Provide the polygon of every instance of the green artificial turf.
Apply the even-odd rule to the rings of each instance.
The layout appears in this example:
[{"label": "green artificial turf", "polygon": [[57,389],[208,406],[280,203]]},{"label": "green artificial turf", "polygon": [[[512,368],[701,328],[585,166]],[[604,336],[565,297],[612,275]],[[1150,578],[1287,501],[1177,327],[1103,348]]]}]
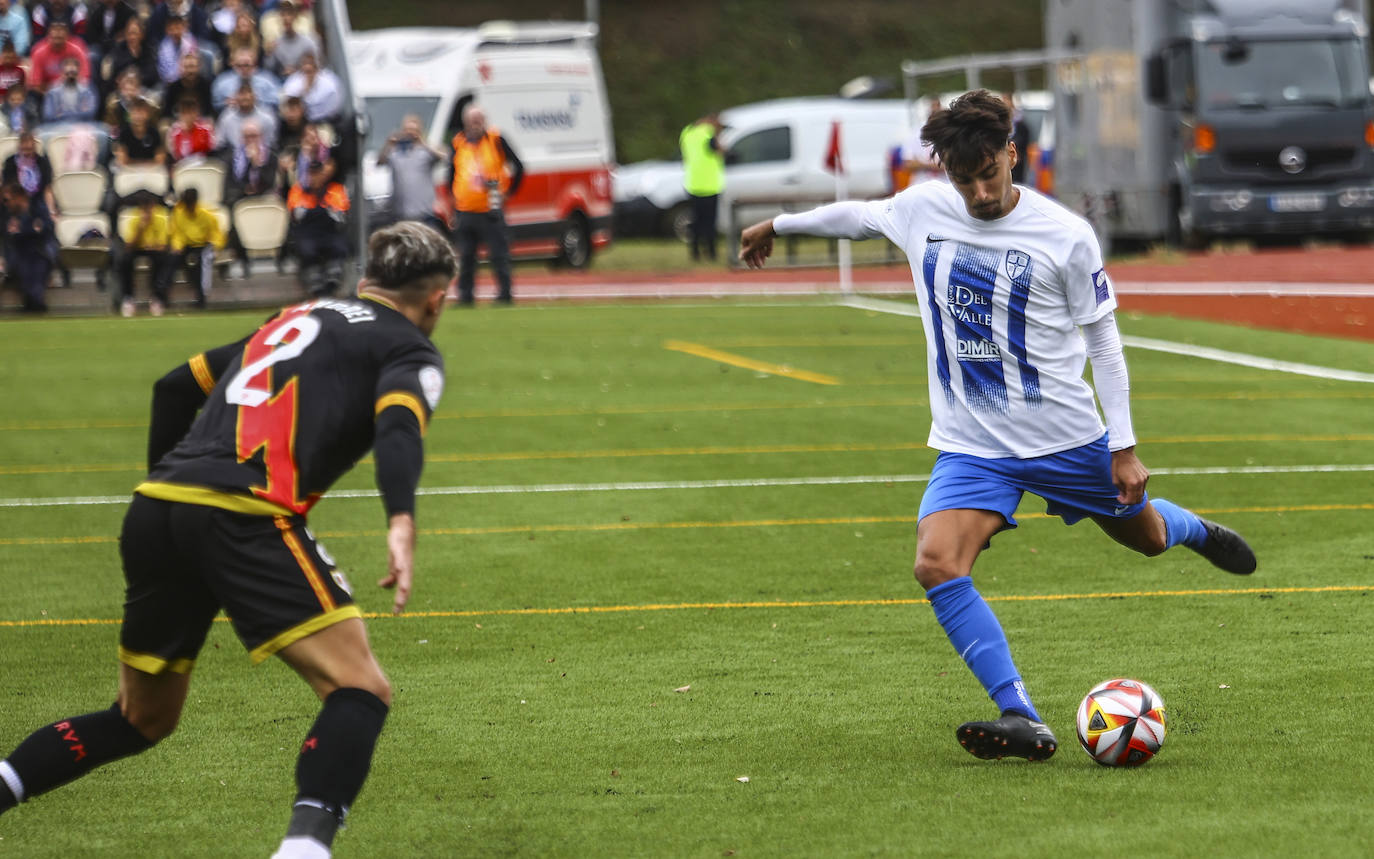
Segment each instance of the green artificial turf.
[{"label": "green artificial turf", "polygon": [[[448,389],[427,438],[426,489],[455,493],[422,497],[416,588],[407,616],[387,617],[392,596],[373,585],[384,569],[383,514],[376,498],[325,498],[311,524],[353,583],[396,698],[367,786],[336,846],[338,856],[1058,856],[1130,850],[1158,856],[1354,856],[1369,850],[1371,657],[1374,593],[1370,476],[1374,435],[1374,387],[1128,348],[1140,456],[1155,472],[1149,490],[1238,528],[1255,544],[1261,567],[1251,579],[1227,577],[1184,548],[1147,560],[1115,545],[1088,522],[1067,528],[1028,496],[1016,531],[997,536],[973,577],[1001,619],[1031,693],[1062,745],[1049,764],[975,761],[954,742],[954,727],[994,710],[935,622],[911,576],[917,506],[931,464],[923,346],[918,320],[822,303],[541,304],[447,314],[435,339],[446,356]],[[116,540],[125,497],[142,472],[150,383],[181,359],[247,332],[259,314],[136,319],[58,319],[0,324],[5,407],[0,429],[0,755],[46,721],[106,707],[115,695],[115,647],[122,589]],[[276,661],[252,669],[226,623],[217,624],[198,663],[182,728],[161,745],[0,817],[0,856],[267,856],[288,818],[295,752],[318,707],[305,686]],[[1091,685],[1113,676],[1139,677],[1168,702],[1169,733],[1160,755],[1140,771],[1102,769],[1075,747],[1073,711]],[[1374,345],[1123,314],[1123,333],[1347,370],[1374,372]],[[834,377],[829,386],[737,364],[740,359]],[[735,365],[664,346],[671,341],[728,353]],[[337,487],[364,492],[373,486],[367,462]],[[102,503],[35,506],[36,500],[73,497]]]}]

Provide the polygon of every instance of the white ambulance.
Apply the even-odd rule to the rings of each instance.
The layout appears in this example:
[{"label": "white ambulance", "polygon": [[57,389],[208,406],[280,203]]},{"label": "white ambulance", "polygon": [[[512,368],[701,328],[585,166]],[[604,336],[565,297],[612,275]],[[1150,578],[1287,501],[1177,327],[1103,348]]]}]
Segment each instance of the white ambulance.
[{"label": "white ambulance", "polygon": [[[451,140],[461,129],[461,110],[474,99],[484,109],[488,123],[507,139],[525,167],[523,183],[505,204],[513,257],[548,258],[576,268],[587,265],[593,252],[610,244],[612,212],[610,168],[615,160],[609,106],[596,46],[597,26],[590,23],[540,22],[490,22],[476,28],[398,28],[351,32],[347,42],[353,91],[362,101],[369,125],[361,156],[363,192],[373,215],[386,216],[391,189],[390,170],[376,165],[376,154],[408,113],[421,116],[430,144],[451,154]],[[444,208],[451,198],[447,182],[452,160],[436,167],[435,178]]]}]

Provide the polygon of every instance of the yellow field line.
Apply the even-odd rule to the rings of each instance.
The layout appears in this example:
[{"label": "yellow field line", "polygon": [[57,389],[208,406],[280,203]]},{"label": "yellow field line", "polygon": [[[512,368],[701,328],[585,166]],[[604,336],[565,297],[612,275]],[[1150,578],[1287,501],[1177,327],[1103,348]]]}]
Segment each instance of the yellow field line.
[{"label": "yellow field line", "polygon": [[684,353],[730,365],[778,376],[825,385],[837,385],[842,384],[837,377],[798,369],[788,366],[759,361],[731,353],[718,350],[699,344],[669,339],[662,344],[665,349]]},{"label": "yellow field line", "polygon": [[[483,536],[509,534],[550,533],[586,533],[659,530],[683,530],[721,528],[753,528],[890,524],[916,524],[919,518],[914,515],[899,516],[831,517],[721,521],[629,522],[510,525],[420,529],[420,536]],[[1357,511],[1374,510],[1374,503],[1283,505],[1222,508],[1194,508],[1193,512],[1202,515],[1211,515]],[[111,535],[67,537],[30,537],[0,538],[0,546],[35,546],[114,543],[118,537]],[[379,529],[319,532],[319,537],[332,539],[383,538],[387,532]],[[1018,520],[1037,520],[1057,518],[1046,513],[1028,512],[1017,514]]]},{"label": "yellow field line", "polygon": [[[923,597],[893,599],[666,603],[631,605],[580,606],[545,608],[501,609],[408,612],[399,616],[389,613],[365,612],[364,617],[377,620],[389,620],[478,617],[491,616],[539,616],[626,613],[696,610],[855,607],[900,607],[929,603]],[[983,596],[987,602],[1019,602],[1124,599],[1170,597],[1342,593],[1374,591],[1374,584],[1303,587],[1264,587],[1225,589],[1221,588],[1182,590]],[[0,620],[0,628],[89,626],[119,624],[122,620],[108,618],[62,619],[47,618],[30,620]],[[216,617],[216,622],[227,622],[225,617]]]}]

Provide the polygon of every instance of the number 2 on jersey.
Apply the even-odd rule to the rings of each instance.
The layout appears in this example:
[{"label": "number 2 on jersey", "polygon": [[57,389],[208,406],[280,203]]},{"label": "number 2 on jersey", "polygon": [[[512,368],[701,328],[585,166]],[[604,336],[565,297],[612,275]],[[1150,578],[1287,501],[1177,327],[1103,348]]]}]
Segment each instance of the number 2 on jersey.
[{"label": "number 2 on jersey", "polygon": [[239,406],[236,437],[237,456],[240,462],[246,461],[261,449],[266,472],[266,487],[253,487],[253,494],[303,514],[310,504],[297,498],[298,475],[294,449],[298,412],[298,377],[293,377],[273,396],[272,369],[274,365],[299,357],[319,335],[320,321],[308,314],[309,305],[294,309],[260,329],[244,348],[242,368],[226,386],[225,395],[228,404]]}]

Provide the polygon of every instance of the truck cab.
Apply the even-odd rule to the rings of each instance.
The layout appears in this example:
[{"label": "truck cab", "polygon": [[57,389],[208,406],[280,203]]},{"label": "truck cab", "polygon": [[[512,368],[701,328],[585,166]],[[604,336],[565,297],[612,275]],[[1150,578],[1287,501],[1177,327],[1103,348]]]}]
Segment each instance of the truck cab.
[{"label": "truck cab", "polygon": [[1149,101],[1167,112],[1169,183],[1167,236],[1184,245],[1197,245],[1209,237],[1234,235],[1374,232],[1374,112],[1369,85],[1367,25],[1357,10],[1337,0],[1212,0],[1193,4],[1192,14],[1177,15],[1166,41],[1147,58],[1145,74]]}]

